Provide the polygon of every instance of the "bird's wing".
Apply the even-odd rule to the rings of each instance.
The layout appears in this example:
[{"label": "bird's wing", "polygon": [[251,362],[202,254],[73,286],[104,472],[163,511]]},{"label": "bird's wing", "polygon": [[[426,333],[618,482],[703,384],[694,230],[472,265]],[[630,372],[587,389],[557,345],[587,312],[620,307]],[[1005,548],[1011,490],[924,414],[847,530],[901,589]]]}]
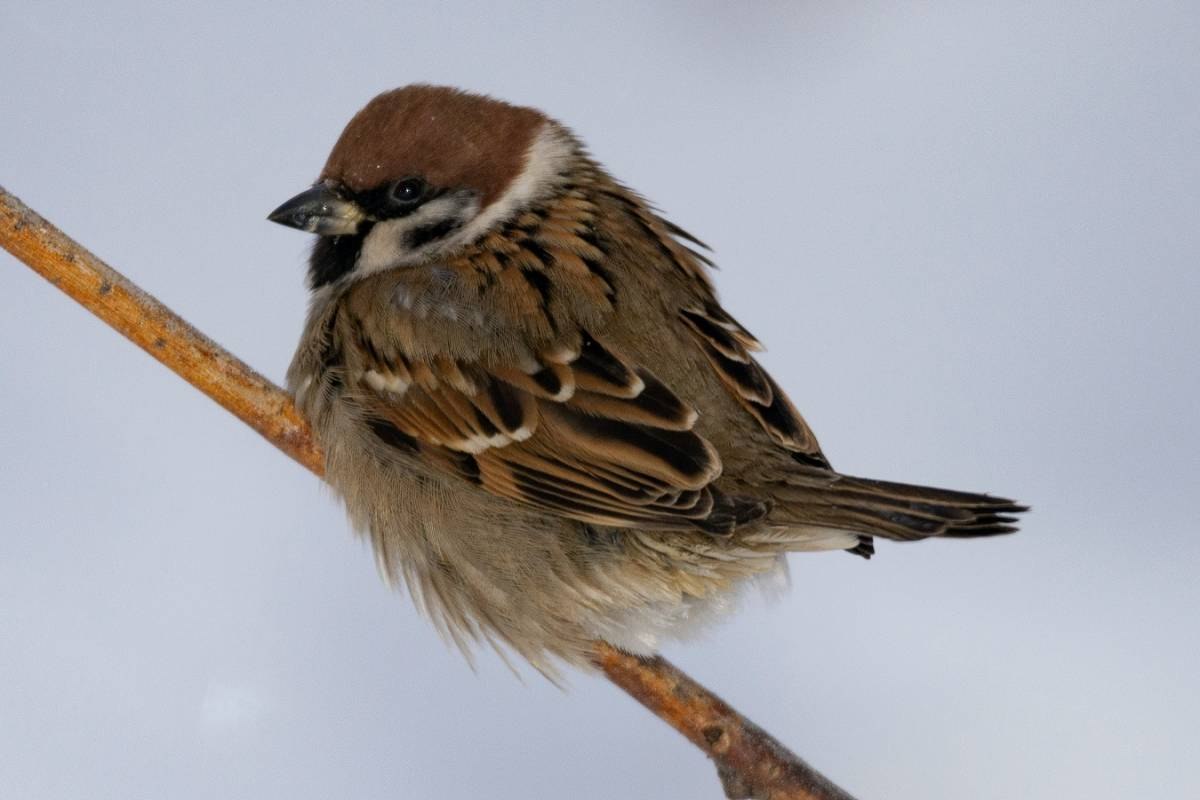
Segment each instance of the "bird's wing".
[{"label": "bird's wing", "polygon": [[693,335],[708,361],[727,389],[777,444],[789,451],[795,460],[828,470],[830,466],[822,452],[815,436],[796,408],[768,373],[754,359],[750,352],[762,349],[758,341],[712,299],[680,309],[679,318]]},{"label": "bird's wing", "polygon": [[422,357],[395,351],[384,357],[378,348],[368,348],[365,361],[347,371],[345,386],[364,414],[364,421],[382,445],[405,452],[500,497],[580,521],[612,526],[663,529],[698,529],[721,534],[767,511],[763,503],[721,496],[712,485],[722,469],[716,450],[692,429],[697,413],[645,368],[631,363],[609,345],[581,331],[576,345],[539,353],[527,363],[503,365],[438,356]]},{"label": "bird's wing", "polygon": [[777,444],[789,451],[797,462],[828,470],[830,466],[811,430],[791,401],[750,353],[764,349],[758,340],[719,305],[706,268],[714,265],[702,251],[709,249],[702,241],[659,215],[636,193],[622,187],[608,196],[618,203],[642,234],[654,241],[657,251],[672,273],[683,278],[692,299],[679,308],[679,319],[691,333],[724,386]]}]

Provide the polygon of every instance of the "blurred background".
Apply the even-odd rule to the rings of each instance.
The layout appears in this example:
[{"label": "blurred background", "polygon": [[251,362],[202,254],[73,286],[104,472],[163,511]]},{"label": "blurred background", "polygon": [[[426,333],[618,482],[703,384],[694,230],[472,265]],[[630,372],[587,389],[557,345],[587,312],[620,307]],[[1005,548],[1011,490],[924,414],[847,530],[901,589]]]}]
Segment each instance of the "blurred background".
[{"label": "blurred background", "polygon": [[[302,325],[307,237],[265,222],[266,213],[312,181],[345,121],[376,92],[416,80],[457,85],[543,108],[574,128],[614,172],[715,248],[725,305],[770,347],[765,359],[844,472],[1010,495],[1035,506],[1020,535],[994,541],[883,545],[870,563],[839,553],[792,557],[793,591],[779,603],[750,603],[734,621],[666,654],[855,795],[865,798],[1182,797],[1194,792],[1200,691],[1198,484],[1200,364],[1200,6],[1194,3],[849,4],[745,3],[293,3],[276,6],[7,2],[0,6],[0,183],[258,369],[280,382]],[[352,536],[338,504],[315,479],[11,258],[0,253],[0,796],[38,798],[721,797],[713,769],[698,751],[603,680],[576,674],[565,694],[531,673],[519,683],[490,651],[479,653],[477,673],[377,577],[368,548]]]}]

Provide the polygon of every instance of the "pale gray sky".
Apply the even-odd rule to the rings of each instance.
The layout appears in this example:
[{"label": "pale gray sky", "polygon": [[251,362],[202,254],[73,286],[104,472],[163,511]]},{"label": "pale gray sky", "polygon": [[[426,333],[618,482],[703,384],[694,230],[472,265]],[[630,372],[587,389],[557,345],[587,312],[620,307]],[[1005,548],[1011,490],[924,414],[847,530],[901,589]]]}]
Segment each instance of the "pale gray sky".
[{"label": "pale gray sky", "polygon": [[[8,2],[0,6],[0,182],[264,373],[280,381],[302,323],[304,236],[265,222],[266,213],[312,180],[347,117],[378,91],[417,80],[454,84],[541,107],[575,128],[611,169],[716,248],[725,304],[770,347],[766,362],[811,422],[836,466],[857,474],[1004,493],[1035,505],[1022,534],[999,541],[884,545],[870,564],[838,553],[792,557],[794,589],[781,603],[748,607],[735,621],[668,655],[861,798],[1184,797],[1194,792],[1200,706],[1200,533],[1194,514],[1199,471],[1200,9],[1195,3],[858,4],[839,11],[793,4],[290,3],[275,6]],[[712,770],[697,751],[602,680],[577,675],[566,695],[535,677],[521,685],[487,652],[474,675],[402,598],[387,592],[328,490],[9,257],[0,254],[0,392],[0,796],[35,798],[627,798],[720,797]]]}]

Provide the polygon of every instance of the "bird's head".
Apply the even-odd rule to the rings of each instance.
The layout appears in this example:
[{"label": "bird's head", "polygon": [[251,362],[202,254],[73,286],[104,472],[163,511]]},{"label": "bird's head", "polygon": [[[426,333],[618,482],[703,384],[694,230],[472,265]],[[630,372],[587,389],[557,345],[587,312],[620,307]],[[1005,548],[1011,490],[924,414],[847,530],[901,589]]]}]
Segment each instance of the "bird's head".
[{"label": "bird's head", "polygon": [[445,87],[411,85],[378,95],[351,119],[336,143],[316,183],[272,212],[270,220],[319,235],[310,264],[310,283],[314,289],[347,277],[357,278],[385,269],[421,264],[454,253],[551,194],[563,183],[580,146],[565,129],[536,110]]}]

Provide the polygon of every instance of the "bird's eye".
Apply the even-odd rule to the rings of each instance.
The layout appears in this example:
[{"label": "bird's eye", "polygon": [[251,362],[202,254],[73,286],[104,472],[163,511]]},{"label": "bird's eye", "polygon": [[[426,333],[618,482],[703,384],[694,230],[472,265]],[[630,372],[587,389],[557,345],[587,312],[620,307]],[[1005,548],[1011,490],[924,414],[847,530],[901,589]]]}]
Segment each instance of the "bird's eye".
[{"label": "bird's eye", "polygon": [[424,196],[427,185],[421,178],[411,177],[396,182],[391,188],[389,195],[392,202],[398,206],[410,207],[420,202]]}]

